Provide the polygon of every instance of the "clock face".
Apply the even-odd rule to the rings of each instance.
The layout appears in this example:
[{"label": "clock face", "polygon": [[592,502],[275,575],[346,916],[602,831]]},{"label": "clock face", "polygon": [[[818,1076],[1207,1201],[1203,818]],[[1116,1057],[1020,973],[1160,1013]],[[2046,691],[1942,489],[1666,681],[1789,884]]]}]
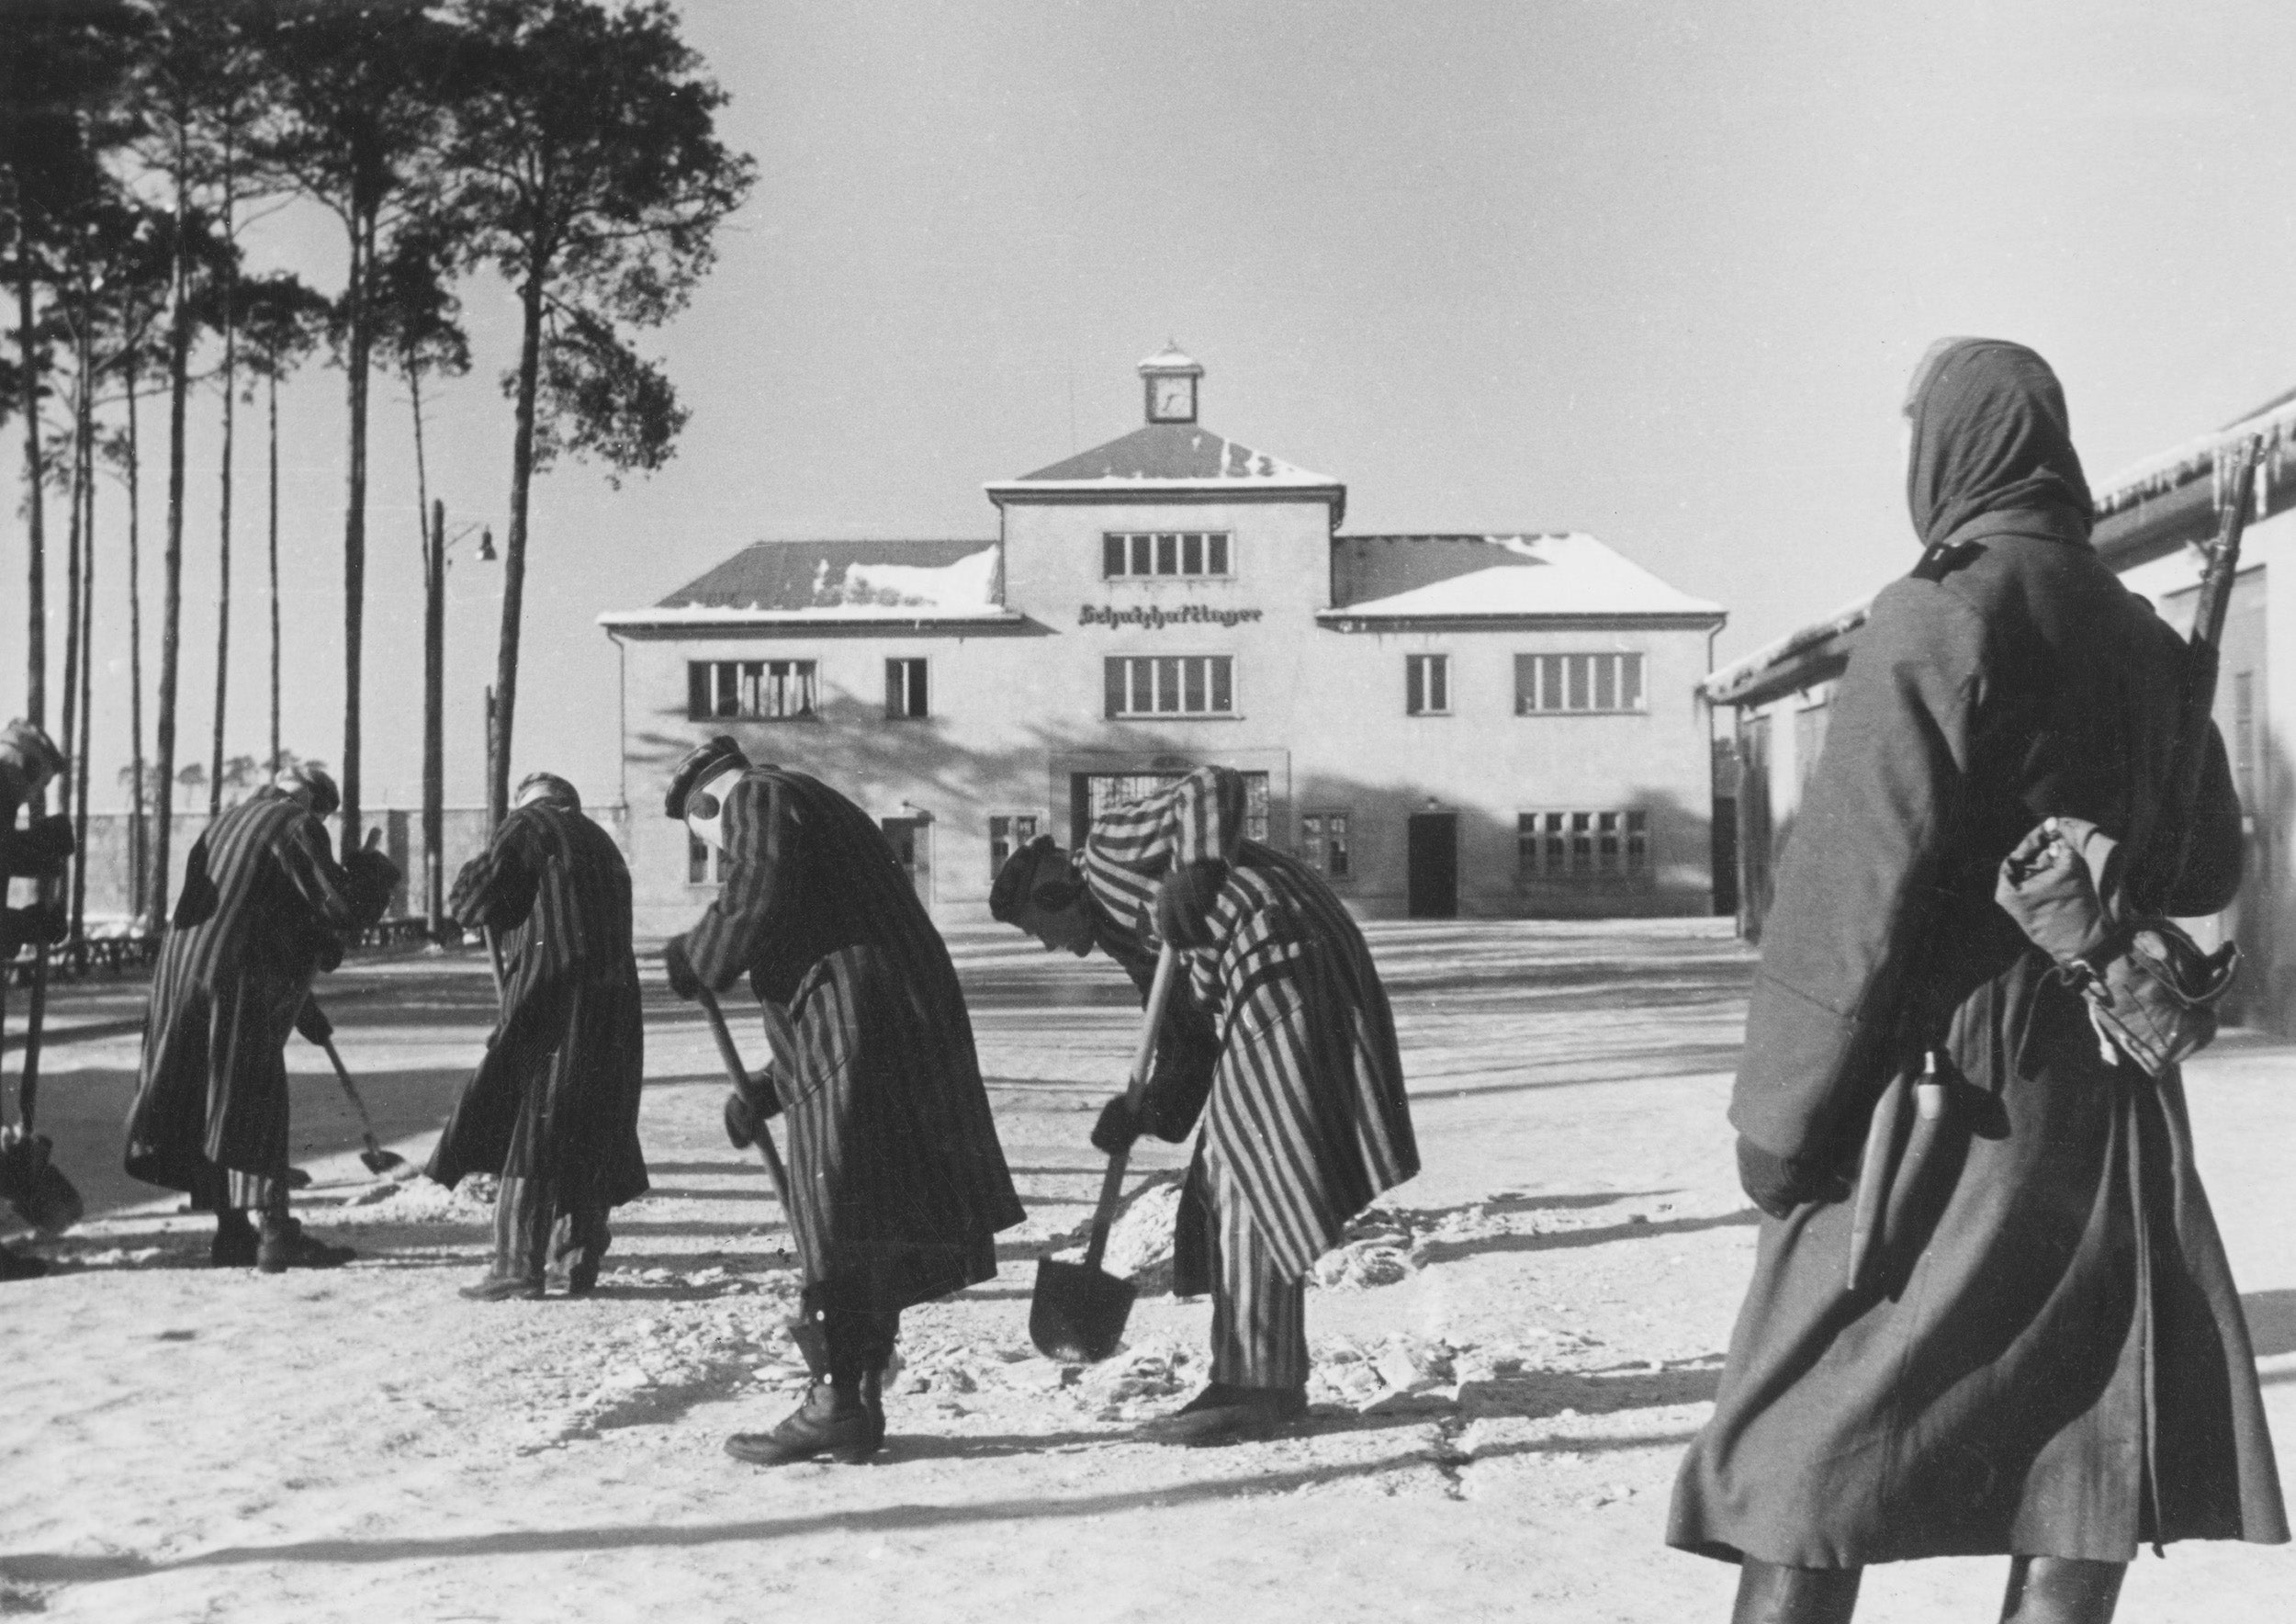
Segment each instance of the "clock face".
[{"label": "clock face", "polygon": [[1166,420],[1187,420],[1194,416],[1194,379],[1184,376],[1157,378],[1154,382],[1152,389],[1152,406],[1156,418]]}]

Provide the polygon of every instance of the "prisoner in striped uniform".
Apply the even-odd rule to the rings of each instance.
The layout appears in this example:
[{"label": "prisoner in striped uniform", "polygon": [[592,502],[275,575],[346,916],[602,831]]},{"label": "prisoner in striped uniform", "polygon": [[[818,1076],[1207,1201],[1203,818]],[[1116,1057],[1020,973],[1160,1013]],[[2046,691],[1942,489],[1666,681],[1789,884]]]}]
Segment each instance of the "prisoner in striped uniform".
[{"label": "prisoner in striped uniform", "polygon": [[1304,1411],[1308,1358],[1303,1319],[1305,1275],[1376,1195],[1417,1173],[1418,1160],[1389,1003],[1360,932],[1322,878],[1296,859],[1243,837],[1246,795],[1240,773],[1209,766],[1096,819],[1083,851],[1074,861],[1045,838],[1015,853],[996,880],[991,911],[1056,947],[1084,955],[1097,946],[1120,962],[1145,993],[1163,942],[1183,949],[1187,988],[1163,1020],[1154,1072],[1137,1109],[1120,1095],[1104,1110],[1093,1143],[1111,1153],[1145,1131],[1177,1143],[1200,1114],[1204,1126],[1185,1187],[1176,1242],[1176,1291],[1213,1295],[1211,1384],[1178,1415],[1150,1424],[1151,1436],[1200,1445],[1263,1436]]},{"label": "prisoner in striped uniform", "polygon": [[[666,809],[724,855],[722,892],[692,930],[664,950],[672,988],[684,998],[727,987],[746,974],[763,1011],[772,1051],[771,1088],[757,1109],[786,1114],[791,1225],[805,1280],[795,1336],[816,1378],[805,1404],[768,1434],[737,1435],[726,1447],[738,1457],[766,1465],[822,1455],[858,1460],[877,1449],[884,1435],[879,1384],[904,1309],[994,1277],[996,1235],[1023,1218],[991,1116],[962,994],[946,949],[878,827],[854,804],[813,776],[771,766],[751,767],[731,738],[719,737],[688,755],[673,778]],[[744,1106],[729,1106],[729,1130],[742,1143]]]},{"label": "prisoner in striped uniform", "polygon": [[[194,843],[148,1001],[139,1086],[127,1122],[126,1170],[137,1179],[188,1192],[195,1207],[218,1213],[210,1260],[220,1266],[326,1267],[348,1260],[351,1251],[305,1236],[287,1211],[288,1108],[283,1046],[293,1030],[317,1037],[328,1030],[308,998],[316,974],[338,966],[346,942],[382,916],[399,875],[387,857],[366,850],[337,864],[321,818],[338,804],[332,782],[317,769],[298,769],[218,817]],[[261,1236],[245,1214],[261,1213]]]},{"label": "prisoner in striped uniform", "polygon": [[636,1126],[644,1069],[641,1000],[632,944],[631,884],[616,841],[583,814],[578,791],[564,778],[538,772],[521,784],[515,806],[488,847],[459,872],[449,902],[459,924],[490,930],[504,964],[502,1006],[496,1033],[450,1118],[426,1172],[449,1188],[474,1170],[499,1174],[494,1256],[488,1276],[461,1293],[479,1301],[541,1297],[552,1275],[574,1296],[591,1291],[610,1239],[607,1213],[649,1188]]}]

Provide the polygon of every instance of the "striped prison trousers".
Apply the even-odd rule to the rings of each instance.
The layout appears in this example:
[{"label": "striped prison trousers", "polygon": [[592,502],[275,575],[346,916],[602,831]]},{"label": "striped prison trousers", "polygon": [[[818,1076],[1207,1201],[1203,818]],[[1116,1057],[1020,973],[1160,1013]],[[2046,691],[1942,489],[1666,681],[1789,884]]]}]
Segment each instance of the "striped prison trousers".
[{"label": "striped prison trousers", "polygon": [[1252,1221],[1251,1206],[1239,1187],[1214,1173],[1204,1181],[1212,1210],[1209,1234],[1213,1304],[1210,1381],[1231,1386],[1281,1389],[1304,1387],[1311,1368],[1304,1327],[1305,1277],[1286,1279],[1275,1256]]},{"label": "striped prison trousers", "polygon": [[562,1202],[551,1179],[504,1175],[501,1179],[495,1212],[493,1276],[538,1282],[553,1269],[564,1274],[583,1267],[593,1279],[611,1241],[605,1208],[598,1203]]}]

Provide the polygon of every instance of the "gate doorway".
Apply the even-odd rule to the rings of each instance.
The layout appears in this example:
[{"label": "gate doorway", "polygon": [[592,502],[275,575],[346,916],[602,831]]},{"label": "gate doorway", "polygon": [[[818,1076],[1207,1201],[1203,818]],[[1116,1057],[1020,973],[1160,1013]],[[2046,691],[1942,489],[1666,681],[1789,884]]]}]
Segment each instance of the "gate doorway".
[{"label": "gate doorway", "polygon": [[1458,814],[1440,812],[1412,815],[1408,820],[1407,904],[1410,918],[1455,919],[1458,913]]},{"label": "gate doorway", "polygon": [[881,828],[898,864],[906,872],[919,900],[929,906],[932,902],[930,840],[930,818],[919,816],[880,818]]}]

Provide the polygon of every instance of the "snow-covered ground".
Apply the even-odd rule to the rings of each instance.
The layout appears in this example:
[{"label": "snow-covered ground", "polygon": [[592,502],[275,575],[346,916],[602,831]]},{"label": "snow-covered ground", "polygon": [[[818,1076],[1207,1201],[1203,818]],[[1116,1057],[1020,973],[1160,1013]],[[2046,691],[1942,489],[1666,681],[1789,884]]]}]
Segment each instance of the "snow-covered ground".
[{"label": "snow-covered ground", "polygon": [[[1426,1172],[1367,1214],[1310,1294],[1315,1412],[1298,1434],[1227,1450],[1176,1450],[1132,1440],[1131,1423],[1182,1401],[1201,1380],[1207,1307],[1169,1297],[1160,1219],[1184,1152],[1144,1145],[1138,1202],[1110,1254],[1146,1280],[1123,1353],[1099,1368],[1062,1368],[1033,1354],[1025,1329],[1032,1258],[1078,1230],[1098,1182],[1087,1114],[1121,1078],[1137,1006],[1109,968],[1044,956],[1002,932],[952,938],[1029,1225],[1004,1237],[999,1280],[907,1316],[885,1454],[868,1466],[752,1470],[722,1454],[723,1435],[776,1419],[803,1380],[778,1327],[794,1291],[780,1215],[758,1162],[727,1147],[717,1124],[722,1083],[705,1027],[649,976],[645,1139],[656,1190],[616,1216],[616,1244],[596,1298],[476,1305],[454,1294],[481,1269],[488,1209],[473,1191],[369,1180],[356,1161],[356,1125],[317,1051],[293,1047],[306,1221],[361,1250],[348,1269],[271,1277],[205,1268],[207,1225],[117,1173],[117,1128],[133,1078],[141,989],[100,983],[60,991],[40,1116],[96,1217],[43,1251],[63,1266],[50,1279],[4,1287],[0,1610],[109,1621],[388,1619],[1092,1621],[1212,1615],[1240,1619],[1723,1619],[1734,1573],[1660,1544],[1672,1469],[1707,1408],[1754,1236],[1722,1121],[1750,959],[1710,921],[1565,925],[1396,922],[1369,931],[1396,999]],[[2296,1051],[2234,1032],[2191,1068],[2200,1153],[2256,1329],[2286,1475],[2296,1480],[2296,1258],[2283,1162],[2296,1121]],[[385,1139],[418,1161],[485,1033],[492,995],[481,960],[414,957],[355,964],[321,989]],[[2133,1571],[2124,1619],[2282,1620],[2296,1580],[2285,1551],[2187,1544]],[[1862,1621],[1993,1617],[1999,1562],[1885,1567],[1868,1576]]]}]

